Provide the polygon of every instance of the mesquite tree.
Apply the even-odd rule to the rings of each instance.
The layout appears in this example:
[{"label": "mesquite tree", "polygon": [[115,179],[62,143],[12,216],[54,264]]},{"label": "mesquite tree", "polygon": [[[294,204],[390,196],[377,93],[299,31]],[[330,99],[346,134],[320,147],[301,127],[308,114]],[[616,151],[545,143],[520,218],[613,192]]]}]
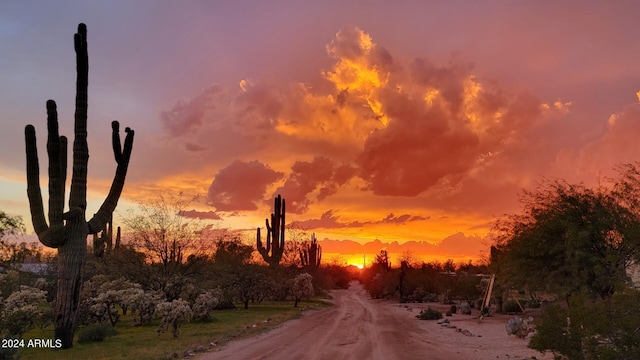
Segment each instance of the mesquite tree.
[{"label": "mesquite tree", "polygon": [[260,228],[257,228],[257,249],[265,261],[271,266],[277,266],[281,260],[285,246],[285,238],[284,234],[285,226],[285,200],[281,198],[279,194],[274,200],[274,213],[271,214],[271,224],[268,219],[265,220],[267,232],[266,247],[262,245]]},{"label": "mesquite tree", "polygon": [[69,210],[64,213],[65,189],[67,166],[67,138],[59,135],[56,104],[52,99],[46,102],[48,137],[47,144],[49,185],[48,224],[45,215],[39,179],[39,167],[34,126],[28,124],[25,129],[27,172],[27,189],[33,226],[41,243],[46,246],[58,249],[58,287],[55,305],[55,338],[61,340],[63,349],[73,346],[74,325],[83,279],[82,271],[86,256],[88,235],[100,232],[112,215],[123,188],[133,143],[134,131],[127,128],[123,149],[121,146],[118,121],[112,121],[112,145],[117,166],[115,175],[108,195],[96,214],[86,222],[87,192],[87,168],[89,155],[87,141],[87,111],[88,57],[85,24],[80,24],[74,38],[77,66],[76,99],[73,151],[73,166],[69,200]]}]

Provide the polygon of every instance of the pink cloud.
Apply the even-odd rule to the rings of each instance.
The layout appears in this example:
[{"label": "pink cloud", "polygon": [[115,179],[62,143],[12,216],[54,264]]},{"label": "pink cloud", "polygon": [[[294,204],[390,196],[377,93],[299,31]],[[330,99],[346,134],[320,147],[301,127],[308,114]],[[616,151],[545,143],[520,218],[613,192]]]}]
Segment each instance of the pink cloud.
[{"label": "pink cloud", "polygon": [[324,229],[349,228],[355,228],[374,225],[385,224],[394,224],[399,225],[409,222],[426,220],[430,218],[424,216],[404,214],[396,217],[392,212],[381,220],[375,221],[363,221],[341,222],[339,221],[339,217],[335,215],[333,210],[329,210],[324,212],[319,219],[312,219],[295,221],[290,224],[291,227],[309,230],[321,228]]},{"label": "pink cloud", "polygon": [[207,199],[207,203],[220,211],[230,211],[253,210],[257,209],[257,203],[262,201],[267,186],[281,178],[283,174],[272,169],[268,166],[258,161],[244,162],[236,160],[231,164],[218,172],[209,188]]},{"label": "pink cloud", "polygon": [[165,110],[160,113],[160,120],[170,135],[177,136],[181,136],[202,125],[203,119],[208,112],[213,109],[214,99],[222,93],[222,87],[218,85],[211,85],[203,90],[199,95],[189,100],[180,100],[176,102],[170,110]]},{"label": "pink cloud", "polygon": [[187,150],[191,152],[198,152],[203,151],[206,149],[205,147],[194,143],[188,142],[184,144],[186,149]]},{"label": "pink cloud", "polygon": [[435,256],[468,257],[476,257],[485,255],[489,248],[485,239],[478,236],[469,236],[459,232],[445,238],[442,242],[434,244],[424,241],[411,241],[400,243],[397,241],[383,241],[378,239],[364,243],[360,243],[352,240],[333,240],[325,238],[319,242],[324,252],[328,253],[359,254],[375,254],[384,249],[391,253],[401,254],[409,252],[416,255]]},{"label": "pink cloud", "polygon": [[615,166],[621,163],[631,163],[640,159],[640,149],[637,145],[637,142],[640,137],[640,104],[636,103],[628,105],[621,111],[612,115],[608,118],[604,132],[595,140],[584,147],[575,155],[577,164],[581,170],[593,173],[597,173],[602,170],[609,171]]},{"label": "pink cloud", "polygon": [[299,214],[306,212],[312,201],[308,195],[317,189],[320,189],[316,200],[322,200],[336,192],[338,185],[343,185],[355,174],[355,170],[349,165],[342,165],[336,168],[332,160],[326,157],[317,156],[310,162],[300,161],[296,161],[291,168],[291,172],[283,185],[274,192],[281,195],[286,198],[288,205],[288,211]]},{"label": "pink cloud", "polygon": [[208,211],[204,212],[193,209],[191,210],[185,211],[181,211],[177,214],[180,216],[197,219],[218,220],[222,220],[222,217],[215,212],[213,211]]}]

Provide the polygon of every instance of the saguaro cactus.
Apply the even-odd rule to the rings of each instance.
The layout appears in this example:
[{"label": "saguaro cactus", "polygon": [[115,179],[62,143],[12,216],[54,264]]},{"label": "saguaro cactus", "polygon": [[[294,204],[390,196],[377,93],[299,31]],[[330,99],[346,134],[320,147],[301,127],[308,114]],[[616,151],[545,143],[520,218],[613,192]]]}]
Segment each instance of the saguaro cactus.
[{"label": "saguaro cactus", "polygon": [[100,233],[93,234],[93,249],[95,257],[102,257],[105,253],[109,253],[111,251],[113,244],[113,216],[111,216]]},{"label": "saguaro cactus", "polygon": [[271,266],[278,266],[283,254],[285,241],[284,231],[285,229],[285,201],[279,194],[274,200],[274,213],[271,214],[271,224],[268,219],[265,219],[267,232],[266,247],[262,245],[260,228],[257,228],[257,249],[265,261]]},{"label": "saguaro cactus", "polygon": [[47,145],[49,185],[48,224],[44,214],[44,210],[39,179],[39,167],[36,143],[35,128],[28,124],[25,129],[27,174],[27,191],[34,230],[43,245],[58,249],[58,286],[55,307],[55,338],[61,340],[62,348],[70,348],[73,344],[75,319],[83,278],[82,271],[86,256],[88,235],[100,232],[110,218],[116,206],[123,188],[133,143],[134,131],[127,128],[123,148],[121,148],[118,121],[112,121],[112,144],[117,167],[109,193],[98,211],[90,220],[86,221],[87,168],[89,155],[87,140],[87,109],[88,63],[86,28],[85,24],[79,24],[78,31],[74,37],[77,67],[76,102],[73,149],[73,166],[69,200],[69,210],[64,212],[67,163],[67,138],[59,135],[56,104],[52,99],[46,102],[48,135]]},{"label": "saguaro cactus", "polygon": [[310,243],[305,243],[300,251],[301,261],[303,266],[307,267],[316,268],[320,267],[321,258],[322,252],[321,246],[317,242],[315,234],[316,233],[312,233]]}]

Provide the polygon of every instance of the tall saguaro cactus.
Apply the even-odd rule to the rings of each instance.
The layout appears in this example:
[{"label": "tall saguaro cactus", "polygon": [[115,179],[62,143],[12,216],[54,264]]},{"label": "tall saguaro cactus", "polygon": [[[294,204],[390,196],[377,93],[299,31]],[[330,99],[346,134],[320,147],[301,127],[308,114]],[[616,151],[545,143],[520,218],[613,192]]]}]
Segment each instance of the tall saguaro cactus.
[{"label": "tall saguaro cactus", "polygon": [[321,246],[317,242],[316,238],[315,233],[312,233],[310,243],[305,243],[300,251],[301,262],[303,266],[312,268],[316,268],[320,267],[322,252]]},{"label": "tall saguaro cactus", "polygon": [[271,214],[271,224],[268,219],[265,220],[267,232],[266,247],[262,245],[260,228],[257,228],[257,249],[265,261],[271,266],[278,266],[283,254],[285,242],[284,229],[285,231],[285,201],[279,194],[274,200],[274,213]]},{"label": "tall saguaro cactus", "polygon": [[36,143],[35,128],[28,124],[25,129],[27,176],[27,191],[34,230],[42,244],[58,250],[58,286],[55,307],[55,338],[61,340],[62,348],[70,348],[73,344],[75,318],[78,307],[83,275],[82,271],[86,256],[88,235],[100,232],[105,226],[115,209],[124,185],[133,143],[134,131],[127,127],[123,148],[121,148],[118,121],[112,121],[112,144],[117,167],[109,193],[98,211],[90,220],[86,221],[87,168],[89,155],[87,140],[87,104],[88,72],[87,33],[85,24],[79,24],[78,31],[74,37],[77,67],[76,102],[73,149],[73,164],[71,184],[69,196],[69,210],[64,212],[67,165],[67,138],[59,135],[56,104],[52,99],[46,102],[48,137],[47,144],[49,185],[48,224],[45,216],[39,178],[39,167]]}]

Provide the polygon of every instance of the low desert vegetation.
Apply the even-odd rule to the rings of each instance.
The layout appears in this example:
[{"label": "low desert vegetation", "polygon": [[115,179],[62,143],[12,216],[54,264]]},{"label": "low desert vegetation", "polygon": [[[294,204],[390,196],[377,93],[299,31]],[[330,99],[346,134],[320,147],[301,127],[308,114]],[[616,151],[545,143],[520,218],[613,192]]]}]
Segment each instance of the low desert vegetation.
[{"label": "low desert vegetation", "polygon": [[[371,267],[363,271],[362,279],[372,298],[395,298],[402,302],[427,302],[456,303],[479,307],[478,301],[485,293],[488,274],[495,274],[496,280],[491,300],[493,309],[507,313],[520,313],[525,307],[542,308],[542,319],[535,330],[525,321],[525,326],[512,326],[512,333],[526,338],[533,331],[529,346],[542,352],[551,351],[557,359],[640,359],[640,316],[637,310],[640,306],[640,292],[631,282],[628,273],[629,267],[640,262],[640,172],[635,163],[618,166],[618,177],[592,188],[559,180],[542,180],[534,190],[524,191],[521,197],[522,209],[520,213],[506,215],[498,219],[489,237],[493,244],[488,264],[481,266],[467,264],[463,265],[431,263],[413,264],[403,260],[398,268],[391,267],[387,252],[382,250]],[[435,313],[427,309],[418,318],[435,318]],[[487,315],[489,309],[482,308],[482,314]]]},{"label": "low desert vegetation", "polygon": [[[114,358],[126,355],[142,359],[156,359],[200,347],[210,348],[235,338],[262,331],[299,315],[302,310],[328,305],[312,299],[325,296],[327,289],[347,286],[353,277],[349,269],[338,265],[302,264],[303,246],[291,247],[295,252],[283,250],[287,262],[276,266],[267,263],[260,258],[254,246],[248,244],[239,233],[212,228],[179,215],[185,203],[180,195],[172,197],[162,197],[127,215],[125,222],[137,225],[118,232],[118,239],[108,238],[114,235],[107,231],[98,235],[100,252],[90,246],[87,250],[83,284],[75,322],[77,346],[62,350],[71,358]],[[13,244],[0,239],[0,251],[4,273],[0,273],[0,330],[3,338],[20,340],[55,339],[53,305],[56,294],[57,264],[55,256],[45,256],[42,248],[36,244]],[[3,352],[0,358],[49,359],[52,349],[21,348]],[[2,234],[21,231],[20,218],[6,218]],[[38,273],[21,270],[21,264],[40,259]],[[53,341],[48,347],[59,347]]]}]

